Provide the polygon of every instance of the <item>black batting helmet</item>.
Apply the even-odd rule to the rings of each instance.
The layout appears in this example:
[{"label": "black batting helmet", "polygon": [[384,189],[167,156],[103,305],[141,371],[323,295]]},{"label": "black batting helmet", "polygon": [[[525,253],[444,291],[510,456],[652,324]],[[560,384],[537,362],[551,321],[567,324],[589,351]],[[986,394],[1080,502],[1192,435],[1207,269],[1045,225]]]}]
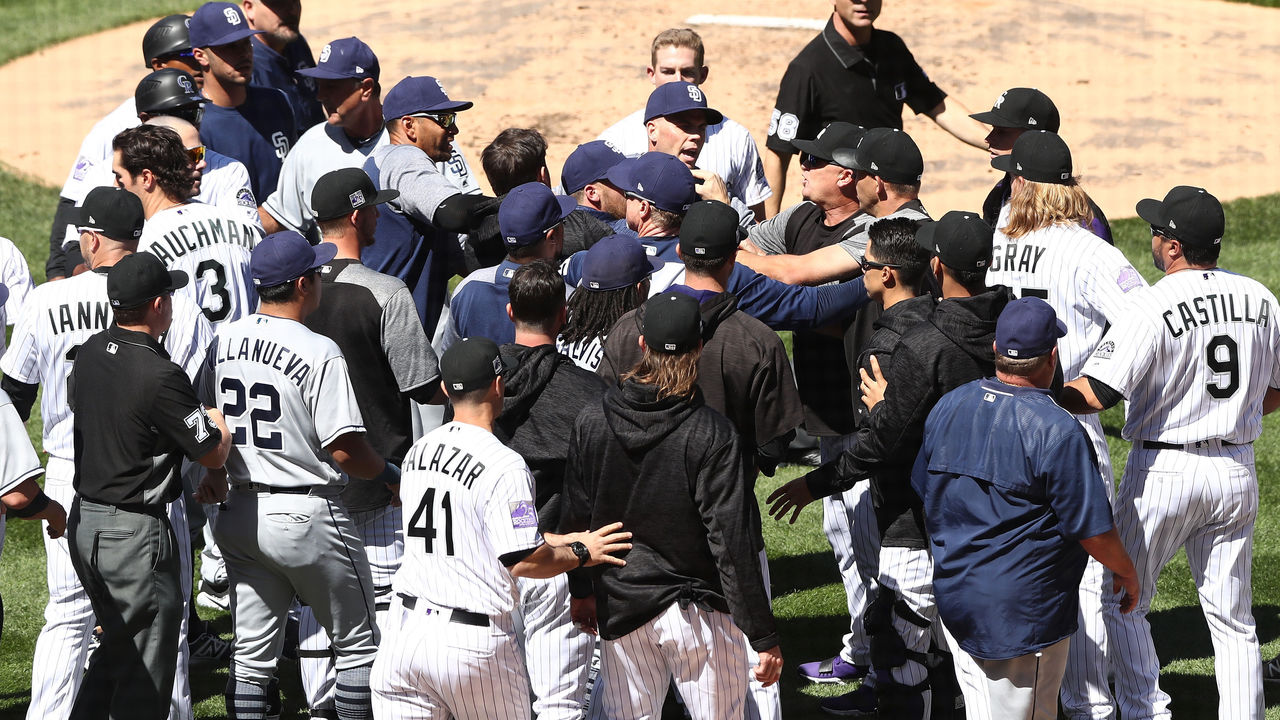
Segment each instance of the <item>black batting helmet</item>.
[{"label": "black batting helmet", "polygon": [[[139,83],[135,91],[135,104],[137,113],[173,115],[186,116],[172,111],[178,108],[198,109],[207,100],[200,95],[194,80],[187,72],[173,68],[165,68],[150,73]],[[191,120],[197,124],[199,120]]]},{"label": "black batting helmet", "polygon": [[151,68],[151,61],[155,58],[191,51],[189,36],[188,24],[190,19],[188,15],[174,14],[161,19],[151,26],[144,35],[142,43],[142,49],[144,56],[144,67]]}]

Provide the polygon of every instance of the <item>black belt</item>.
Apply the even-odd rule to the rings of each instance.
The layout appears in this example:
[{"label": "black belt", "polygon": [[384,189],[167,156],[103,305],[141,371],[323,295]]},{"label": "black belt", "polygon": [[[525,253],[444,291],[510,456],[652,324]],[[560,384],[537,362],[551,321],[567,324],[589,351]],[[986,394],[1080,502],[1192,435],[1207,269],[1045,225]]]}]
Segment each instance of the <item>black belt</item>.
[{"label": "black belt", "polygon": [[[1196,443],[1180,444],[1168,443],[1157,441],[1144,440],[1141,444],[1143,449],[1152,450],[1191,450],[1200,447],[1202,443],[1207,443],[1210,441],[1201,441]],[[1238,444],[1223,440],[1220,445],[1227,446],[1237,446]]]},{"label": "black belt", "polygon": [[[486,615],[459,609],[451,609],[450,621],[455,623],[479,627],[490,627],[490,618]],[[398,593],[401,603],[406,609],[415,610],[418,601],[416,597]],[[443,612],[447,609],[436,610],[432,608],[424,608],[423,611],[428,613]]]},{"label": "black belt", "polygon": [[315,486],[288,487],[274,486],[258,483],[245,483],[247,484],[236,485],[233,489],[245,492],[265,492],[271,494],[294,494],[305,495],[310,493]]}]

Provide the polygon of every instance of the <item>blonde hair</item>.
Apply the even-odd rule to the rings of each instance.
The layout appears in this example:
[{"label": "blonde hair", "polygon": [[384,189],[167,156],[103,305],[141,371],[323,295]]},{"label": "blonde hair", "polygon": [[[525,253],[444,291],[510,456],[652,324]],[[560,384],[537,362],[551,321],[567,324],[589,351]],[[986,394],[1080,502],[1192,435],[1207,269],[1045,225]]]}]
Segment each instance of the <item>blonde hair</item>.
[{"label": "blonde hair", "polygon": [[687,397],[692,395],[698,379],[698,364],[701,353],[701,346],[688,352],[679,354],[670,354],[658,353],[646,348],[641,359],[633,369],[623,374],[620,379],[624,381],[630,379],[642,384],[656,386],[659,400],[669,397]]},{"label": "blonde hair", "polygon": [[656,55],[659,49],[669,46],[694,50],[695,58],[695,64],[700,67],[704,64],[704,47],[702,39],[697,32],[689,28],[670,28],[659,33],[653,40],[651,46],[651,67],[657,67]]},{"label": "blonde hair", "polygon": [[1092,221],[1093,216],[1087,195],[1079,185],[1078,178],[1073,177],[1063,184],[1034,182],[1025,179],[1014,187],[1010,197],[1008,222],[1000,231],[1013,240],[1034,231],[1058,224],[1086,224]]}]

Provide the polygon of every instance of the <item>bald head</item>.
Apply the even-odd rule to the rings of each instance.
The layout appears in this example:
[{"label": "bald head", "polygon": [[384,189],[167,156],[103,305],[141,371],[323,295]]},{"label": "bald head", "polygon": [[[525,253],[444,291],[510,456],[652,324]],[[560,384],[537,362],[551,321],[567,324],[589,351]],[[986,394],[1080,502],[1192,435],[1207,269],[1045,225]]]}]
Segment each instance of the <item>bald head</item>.
[{"label": "bald head", "polygon": [[[204,146],[199,136],[199,132],[196,126],[186,120],[173,116],[162,115],[148,118],[143,124],[169,128],[178,134],[184,148],[188,150],[188,154],[192,162],[192,197],[200,194],[203,172],[207,167],[207,162],[204,157]],[[198,148],[199,152],[194,155],[191,151]]]}]

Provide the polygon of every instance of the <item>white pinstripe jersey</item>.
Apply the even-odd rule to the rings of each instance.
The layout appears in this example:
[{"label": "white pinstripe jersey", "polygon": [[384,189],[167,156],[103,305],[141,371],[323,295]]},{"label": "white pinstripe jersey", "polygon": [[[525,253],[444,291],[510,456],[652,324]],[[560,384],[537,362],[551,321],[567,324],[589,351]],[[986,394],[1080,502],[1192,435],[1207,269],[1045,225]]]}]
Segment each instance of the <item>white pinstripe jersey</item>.
[{"label": "white pinstripe jersey", "polygon": [[[1046,300],[1067,327],[1067,335],[1058,342],[1059,360],[1067,380],[1079,377],[1081,367],[1100,341],[1108,322],[1114,324],[1127,305],[1125,294],[1148,285],[1121,252],[1076,224],[1059,224],[1029,233],[1015,240],[996,230],[993,242],[993,259],[987,274],[987,285],[1006,285],[1019,297],[1035,296]],[[1007,221],[1008,210],[1006,206],[997,225],[1002,228]]]},{"label": "white pinstripe jersey", "polygon": [[250,223],[240,214],[200,203],[192,202],[158,212],[146,221],[137,250],[155,255],[171,270],[180,270],[190,274],[191,282],[181,292],[202,308],[212,323],[238,319],[253,312],[257,305],[257,294],[251,282],[250,255],[260,236],[261,230]]},{"label": "white pinstripe jersey", "polygon": [[[44,451],[55,457],[73,460],[72,414],[67,401],[66,382],[72,363],[66,358],[68,351],[109,326],[113,317],[107,298],[105,272],[86,272],[67,279],[38,286],[30,294],[15,325],[10,345],[0,362],[0,371],[19,382],[45,386],[41,402]],[[194,379],[213,335],[210,325],[198,308],[175,292],[173,322],[162,343],[172,359]]]},{"label": "white pinstripe jersey", "polygon": [[0,390],[0,495],[6,494],[26,479],[38,476],[44,469],[31,443],[24,426],[8,395]]},{"label": "white pinstripe jersey", "polygon": [[1083,373],[1115,389],[1128,399],[1123,438],[1185,444],[1216,438],[1239,444],[1253,442],[1261,432],[1262,401],[1268,387],[1280,387],[1280,331],[1277,327],[1276,298],[1266,287],[1247,277],[1220,270],[1187,269],[1168,275],[1146,290],[1133,294],[1131,303],[1083,367]]},{"label": "white pinstripe jersey", "polygon": [[[34,287],[29,267],[25,258],[13,242],[6,238],[0,236],[0,284],[5,285],[9,292],[8,299],[0,310],[0,335],[3,335],[4,322],[6,317],[9,324],[14,323],[28,295]],[[4,346],[4,341],[0,337],[0,351]]]},{"label": "white pinstripe jersey", "polygon": [[400,492],[403,508],[405,542],[404,557],[392,584],[397,593],[418,597],[437,607],[456,608],[493,616],[510,612],[515,606],[517,591],[514,579],[498,557],[537,548],[541,543],[533,497],[533,479],[523,459],[484,428],[454,421],[432,431],[415,443],[403,462]]},{"label": "white pinstripe jersey", "polygon": [[344,358],[334,341],[293,320],[255,313],[247,317],[219,325],[208,351],[200,393],[206,404],[217,407],[224,413],[234,443],[226,467],[232,485],[253,482],[279,487],[301,487],[344,484],[346,479],[324,448],[347,432],[366,432]]}]

